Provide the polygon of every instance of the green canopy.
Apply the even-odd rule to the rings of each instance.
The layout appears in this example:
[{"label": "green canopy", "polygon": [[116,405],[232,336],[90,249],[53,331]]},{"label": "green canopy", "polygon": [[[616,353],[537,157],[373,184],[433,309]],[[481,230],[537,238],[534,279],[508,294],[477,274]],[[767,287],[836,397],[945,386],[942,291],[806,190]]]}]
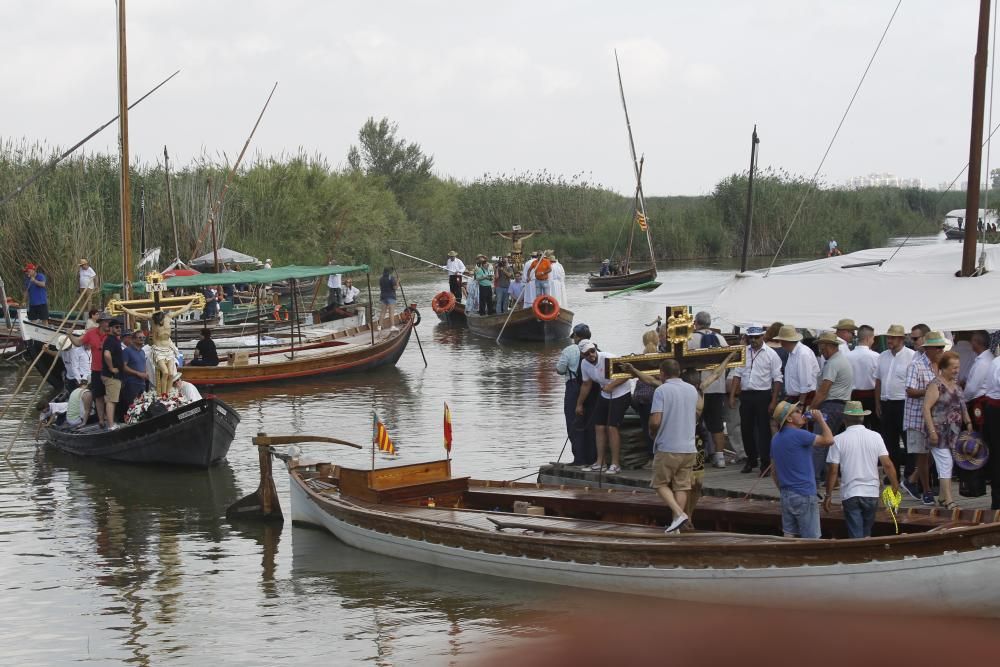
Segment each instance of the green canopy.
[{"label": "green canopy", "polygon": [[208,273],[190,276],[182,276],[167,278],[166,285],[170,289],[208,287],[219,285],[248,284],[268,284],[291,279],[301,279],[348,273],[363,272],[368,272],[368,265],[345,266],[337,265],[313,266],[301,266],[291,265],[266,269],[262,269],[250,271],[238,271],[218,273]]}]

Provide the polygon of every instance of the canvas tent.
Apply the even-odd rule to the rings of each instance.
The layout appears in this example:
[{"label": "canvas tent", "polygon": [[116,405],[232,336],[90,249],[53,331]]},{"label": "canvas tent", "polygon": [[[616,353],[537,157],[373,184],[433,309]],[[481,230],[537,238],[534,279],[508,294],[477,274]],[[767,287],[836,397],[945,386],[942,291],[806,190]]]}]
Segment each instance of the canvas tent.
[{"label": "canvas tent", "polygon": [[859,324],[870,324],[880,333],[891,324],[901,324],[907,328],[921,322],[940,330],[1000,329],[1000,245],[980,245],[986,274],[971,278],[955,277],[961,265],[962,247],[960,243],[944,242],[895,248],[876,248],[839,256],[704,280],[675,283],[669,280],[653,292],[630,296],[630,300],[656,303],[664,306],[685,305],[709,311],[713,317],[740,325],[780,321],[799,327],[819,330],[828,329],[841,317],[849,317]]}]

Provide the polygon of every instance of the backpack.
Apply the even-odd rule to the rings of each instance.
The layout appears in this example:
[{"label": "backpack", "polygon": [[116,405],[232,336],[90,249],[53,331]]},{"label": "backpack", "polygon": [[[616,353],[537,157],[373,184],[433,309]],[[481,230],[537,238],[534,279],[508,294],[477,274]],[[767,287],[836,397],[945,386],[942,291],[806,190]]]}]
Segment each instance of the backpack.
[{"label": "backpack", "polygon": [[700,349],[708,349],[721,347],[716,333],[709,330],[697,332],[701,334]]},{"label": "backpack", "polygon": [[547,258],[543,257],[538,260],[535,266],[535,276],[537,280],[548,280],[550,275],[552,266],[551,261]]}]

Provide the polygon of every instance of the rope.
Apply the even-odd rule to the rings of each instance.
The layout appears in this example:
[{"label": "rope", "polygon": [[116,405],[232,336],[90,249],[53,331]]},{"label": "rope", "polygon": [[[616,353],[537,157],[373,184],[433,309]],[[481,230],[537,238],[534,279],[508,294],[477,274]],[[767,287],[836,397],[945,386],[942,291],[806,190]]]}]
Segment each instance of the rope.
[{"label": "rope", "polygon": [[816,187],[818,176],[832,148],[860,90],[881,47],[901,4],[902,0],[898,0],[897,4],[882,34],[854,92],[820,161],[810,182],[810,186],[804,194],[769,266],[765,276],[774,265],[777,258],[791,230],[794,226],[804,206],[806,200]]}]

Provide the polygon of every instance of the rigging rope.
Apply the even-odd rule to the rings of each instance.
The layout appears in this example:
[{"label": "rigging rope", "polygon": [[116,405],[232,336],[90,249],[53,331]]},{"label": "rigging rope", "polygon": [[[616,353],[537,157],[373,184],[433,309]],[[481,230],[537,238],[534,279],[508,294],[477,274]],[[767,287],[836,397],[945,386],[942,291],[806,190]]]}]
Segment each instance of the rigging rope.
[{"label": "rigging rope", "polygon": [[772,268],[788,236],[804,206],[806,200],[816,187],[816,183],[819,173],[823,166],[855,101],[875,59],[881,47],[901,4],[903,0],[899,0],[877,44],[856,88],[818,165],[810,182],[810,186],[804,194],[771,262],[766,273]]}]

